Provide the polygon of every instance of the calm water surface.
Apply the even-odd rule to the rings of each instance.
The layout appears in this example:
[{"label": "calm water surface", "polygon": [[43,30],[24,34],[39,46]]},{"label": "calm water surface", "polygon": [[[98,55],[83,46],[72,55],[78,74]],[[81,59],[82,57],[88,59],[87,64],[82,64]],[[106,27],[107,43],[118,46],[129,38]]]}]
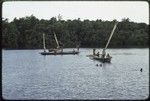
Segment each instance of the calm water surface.
[{"label": "calm water surface", "polygon": [[[43,50],[3,50],[2,53],[2,95],[4,99],[146,99],[149,94],[149,51],[148,47],[143,49],[109,49],[107,50],[113,58],[110,64],[106,63],[102,64],[102,67],[95,65],[97,64],[101,64],[101,62],[92,60],[85,56],[92,53],[92,49],[80,49],[80,55],[62,55],[52,56],[54,55],[43,56],[38,53]],[[143,68],[143,72],[139,72],[141,68]],[[65,49],[68,50],[73,50],[71,49]]]}]

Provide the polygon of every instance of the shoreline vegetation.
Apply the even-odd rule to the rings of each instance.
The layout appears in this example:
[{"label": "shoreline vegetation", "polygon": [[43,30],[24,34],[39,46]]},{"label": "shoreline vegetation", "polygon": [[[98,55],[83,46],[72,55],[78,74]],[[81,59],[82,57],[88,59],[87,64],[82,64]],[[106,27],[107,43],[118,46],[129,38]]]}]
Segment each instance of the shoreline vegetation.
[{"label": "shoreline vegetation", "polygon": [[[26,48],[22,49],[24,48],[20,49],[12,48],[13,49],[8,48],[4,48],[1,50],[43,50],[43,48],[35,48],[37,49],[33,48],[35,49],[32,48],[28,49],[30,48]],[[125,48],[106,48],[109,49],[141,49],[150,48],[148,47],[129,47]],[[103,49],[103,47],[98,48],[100,47],[88,47],[84,48],[86,47],[81,47],[82,49],[86,49],[90,48],[93,49],[94,48],[99,49]],[[63,48],[65,49],[69,49],[71,47],[67,48]],[[73,48],[74,48],[74,47],[73,46]]]},{"label": "shoreline vegetation", "polygon": [[[78,44],[82,48],[103,48],[106,44],[114,24],[117,20],[109,21],[104,21],[100,19],[94,20],[85,20],[81,21],[80,18],[72,20],[64,20],[54,17],[53,17],[48,20],[41,19],[41,20],[32,15],[28,16],[17,19],[18,18],[14,18],[14,20],[8,23],[8,19],[2,19],[2,49],[8,50],[17,49],[43,49],[43,42],[42,35],[44,32],[46,39],[46,48],[56,48],[57,45],[54,38],[53,34],[54,32],[57,36],[59,43],[63,44],[64,48],[75,48]],[[133,22],[128,18],[124,18],[118,24],[108,48],[112,49],[113,48],[148,48],[149,46],[149,34],[148,36],[149,29],[149,25],[148,25],[144,23],[139,23]]]}]

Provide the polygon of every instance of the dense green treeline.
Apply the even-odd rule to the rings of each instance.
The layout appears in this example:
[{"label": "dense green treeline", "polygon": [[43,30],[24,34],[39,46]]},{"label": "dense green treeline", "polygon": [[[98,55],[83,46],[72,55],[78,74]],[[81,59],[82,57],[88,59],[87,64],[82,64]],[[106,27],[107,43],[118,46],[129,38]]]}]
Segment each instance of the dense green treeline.
[{"label": "dense green treeline", "polygon": [[[80,19],[70,20],[64,21],[66,20],[59,20],[54,17],[53,16],[50,20],[46,20],[42,19],[40,20],[35,17],[36,16],[30,15],[32,16],[29,16],[17,19],[15,18],[12,22],[8,22],[8,20],[7,19],[3,19],[2,24],[2,47],[8,49],[24,49],[29,48],[33,49],[38,48],[43,48],[42,41],[42,34],[45,33],[46,39],[46,48],[56,47],[56,43],[54,39],[53,33],[55,32],[60,43],[63,43],[64,47],[76,47],[76,45],[80,44],[80,47],[105,47],[106,44],[113,27],[116,20],[112,21],[107,21],[99,20],[93,21],[87,20],[81,21]],[[138,23],[132,22],[128,19],[123,19],[122,21],[118,23],[117,27],[110,43],[108,47],[114,47],[118,48],[125,47],[148,47],[149,35],[148,36],[149,27],[147,24],[143,23]]]}]

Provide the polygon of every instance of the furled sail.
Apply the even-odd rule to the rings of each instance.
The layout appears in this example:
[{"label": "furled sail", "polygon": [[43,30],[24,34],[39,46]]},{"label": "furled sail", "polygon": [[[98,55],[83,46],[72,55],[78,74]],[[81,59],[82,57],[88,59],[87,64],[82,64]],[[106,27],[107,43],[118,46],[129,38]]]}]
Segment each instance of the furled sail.
[{"label": "furled sail", "polygon": [[60,48],[57,38],[56,33],[55,35],[55,31],[54,34],[55,40],[57,44],[57,48]]},{"label": "furled sail", "polygon": [[45,34],[43,32],[43,43],[44,53],[46,51],[45,42]]},{"label": "furled sail", "polygon": [[113,29],[109,38],[105,47],[105,50],[107,48],[109,44],[113,34],[117,26],[118,22],[116,22]]}]

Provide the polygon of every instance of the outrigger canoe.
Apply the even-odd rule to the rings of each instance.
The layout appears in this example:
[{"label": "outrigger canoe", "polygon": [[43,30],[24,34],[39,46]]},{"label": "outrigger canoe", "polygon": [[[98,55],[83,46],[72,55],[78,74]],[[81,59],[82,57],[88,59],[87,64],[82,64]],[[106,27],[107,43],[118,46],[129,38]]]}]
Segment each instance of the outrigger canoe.
[{"label": "outrigger canoe", "polygon": [[[112,57],[108,55],[110,54],[108,54],[105,58],[106,51],[105,53],[105,51],[107,48],[109,44],[113,34],[117,26],[118,22],[116,22],[113,28],[113,30],[112,30],[106,45],[102,52],[101,56],[100,57],[98,52],[98,55],[95,55],[95,50],[93,48],[93,55],[88,55],[88,57],[93,58],[91,59],[98,60],[104,62],[109,62],[110,64]],[[103,55],[104,57],[102,57],[102,53]]]},{"label": "outrigger canoe", "polygon": [[62,51],[61,52],[62,48],[61,49],[57,39],[55,32],[54,34],[55,40],[57,44],[57,48],[55,49],[56,48],[52,49],[54,48],[48,49],[48,51],[45,50],[47,50],[45,46],[45,35],[43,32],[43,47],[44,51],[39,53],[42,55],[72,55],[79,54],[79,48],[77,48],[77,51],[73,50],[74,51],[68,51],[64,52],[66,51]]}]

